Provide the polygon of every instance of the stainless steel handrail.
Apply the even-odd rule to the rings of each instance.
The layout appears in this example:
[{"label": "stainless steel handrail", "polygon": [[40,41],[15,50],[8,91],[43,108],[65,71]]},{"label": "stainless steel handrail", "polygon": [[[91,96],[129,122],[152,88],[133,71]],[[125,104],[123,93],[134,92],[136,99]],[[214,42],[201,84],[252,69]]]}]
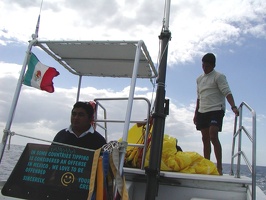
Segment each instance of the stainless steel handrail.
[{"label": "stainless steel handrail", "polygon": [[[242,156],[252,175],[252,200],[256,200],[256,113],[247,103],[243,102],[242,102],[238,108],[239,112],[239,121],[237,116],[236,118],[235,116],[234,131],[232,147],[231,168],[231,175],[234,175],[233,168],[234,163],[234,159],[237,158],[237,164],[235,177],[240,179],[240,174],[241,156]],[[246,155],[242,150],[242,131],[244,131],[244,132],[252,144],[252,164],[251,164]],[[252,133],[251,135],[243,125],[243,107],[247,108],[250,112],[252,116]],[[238,149],[236,153],[235,154],[236,139],[238,139]],[[238,120],[239,122],[238,130],[236,130],[237,128],[237,124]]]},{"label": "stainless steel handrail", "polygon": [[[101,101],[116,101],[127,100],[130,98],[126,98],[123,97],[119,98],[97,98],[93,100],[96,102],[96,112],[94,121],[96,122],[96,125],[103,129],[105,132],[106,139],[108,134],[107,131],[107,122],[110,123],[125,123],[125,120],[109,119],[107,119],[107,112],[103,105],[102,106]],[[140,120],[130,120],[129,123],[139,123],[146,124],[146,130],[144,140],[144,144],[133,144],[129,143],[126,145],[134,147],[143,148],[143,154],[141,164],[141,169],[144,169],[144,166],[147,148],[148,136],[150,129],[150,123],[149,125],[150,120],[151,104],[149,100],[147,98],[143,97],[134,97],[134,100],[141,100],[146,102],[147,104],[147,108],[146,119]],[[99,108],[103,109],[104,114],[103,119],[98,119],[98,117],[97,113]],[[104,124],[103,126],[99,126],[98,122],[104,122]]]}]

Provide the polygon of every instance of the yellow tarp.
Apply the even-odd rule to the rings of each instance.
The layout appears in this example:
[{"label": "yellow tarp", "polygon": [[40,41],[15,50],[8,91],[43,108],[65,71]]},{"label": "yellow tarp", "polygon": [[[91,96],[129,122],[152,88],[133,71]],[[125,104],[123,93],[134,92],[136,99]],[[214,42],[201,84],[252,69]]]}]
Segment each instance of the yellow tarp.
[{"label": "yellow tarp", "polygon": [[[166,135],[164,135],[163,148],[162,152],[161,169],[163,171],[173,171],[185,173],[198,174],[206,174],[219,175],[216,167],[214,163],[195,152],[187,152],[177,151],[176,146],[177,142],[176,138]],[[139,168],[141,164],[142,152],[142,148],[134,147],[128,147],[125,158],[125,166]],[[129,131],[127,143],[143,144],[144,138],[144,133],[143,126],[138,127],[137,125],[134,125]],[[145,167],[148,166],[150,154],[150,148],[148,148],[146,155],[145,163]]]}]

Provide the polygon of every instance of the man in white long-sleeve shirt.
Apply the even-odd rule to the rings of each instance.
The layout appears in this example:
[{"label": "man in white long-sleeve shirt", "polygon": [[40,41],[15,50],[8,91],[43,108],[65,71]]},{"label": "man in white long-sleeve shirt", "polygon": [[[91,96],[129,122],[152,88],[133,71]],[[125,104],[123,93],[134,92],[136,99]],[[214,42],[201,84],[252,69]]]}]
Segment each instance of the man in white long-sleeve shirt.
[{"label": "man in white long-sleeve shirt", "polygon": [[231,107],[232,111],[237,115],[239,114],[237,107],[235,105],[234,99],[227,81],[225,75],[214,70],[216,61],[215,55],[211,53],[208,53],[202,57],[202,68],[204,73],[197,78],[197,101],[194,118],[193,120],[196,126],[196,129],[201,131],[202,135],[204,157],[207,159],[210,159],[211,149],[211,142],[213,145],[215,154],[217,162],[217,169],[220,175],[222,175],[222,148],[218,136],[218,132],[222,131],[222,127],[225,110],[225,98],[226,98]]}]

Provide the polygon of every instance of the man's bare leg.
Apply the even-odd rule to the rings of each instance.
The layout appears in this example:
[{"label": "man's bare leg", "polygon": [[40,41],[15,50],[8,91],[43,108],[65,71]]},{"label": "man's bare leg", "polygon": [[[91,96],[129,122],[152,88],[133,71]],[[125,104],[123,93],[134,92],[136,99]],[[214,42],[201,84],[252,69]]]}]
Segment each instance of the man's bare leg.
[{"label": "man's bare leg", "polygon": [[209,132],[209,128],[206,128],[201,130],[202,136],[203,148],[204,158],[208,159],[209,161],[210,159],[211,149],[210,136]]},{"label": "man's bare leg", "polygon": [[222,149],[221,144],[219,140],[218,133],[218,127],[214,126],[210,126],[209,131],[211,143],[213,144],[215,154],[217,162],[217,169],[220,175],[222,175],[223,174],[222,169]]}]

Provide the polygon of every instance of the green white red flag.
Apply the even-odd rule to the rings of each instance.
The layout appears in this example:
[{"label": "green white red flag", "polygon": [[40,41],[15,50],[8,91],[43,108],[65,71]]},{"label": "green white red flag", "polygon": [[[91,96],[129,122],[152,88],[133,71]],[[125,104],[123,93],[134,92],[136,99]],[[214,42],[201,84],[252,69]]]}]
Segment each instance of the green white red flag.
[{"label": "green white red flag", "polygon": [[38,89],[46,91],[50,93],[54,93],[53,78],[59,75],[59,73],[55,68],[47,66],[41,63],[36,56],[32,53],[31,52],[30,58],[28,64],[28,68],[26,73],[24,77],[24,81],[23,83],[28,86],[34,87]]}]

